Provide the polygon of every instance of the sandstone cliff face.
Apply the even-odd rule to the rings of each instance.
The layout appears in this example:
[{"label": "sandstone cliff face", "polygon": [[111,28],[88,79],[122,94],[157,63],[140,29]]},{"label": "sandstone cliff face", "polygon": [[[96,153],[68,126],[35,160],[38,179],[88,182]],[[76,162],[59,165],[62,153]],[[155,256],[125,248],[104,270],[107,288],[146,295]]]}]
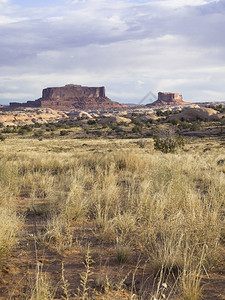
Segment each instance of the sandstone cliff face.
[{"label": "sandstone cliff face", "polygon": [[70,84],[63,87],[47,88],[43,90],[42,95],[42,100],[45,101],[51,100],[55,101],[59,100],[70,100],[74,98],[92,98],[105,97],[105,88],[103,87],[83,87],[79,85],[76,85]]},{"label": "sandstone cliff face", "polygon": [[182,95],[181,95],[177,93],[164,92],[159,92],[158,95],[158,100],[150,104],[147,104],[147,106],[174,106],[185,105],[189,104],[188,102],[184,102],[183,99]]},{"label": "sandstone cliff face", "polygon": [[42,98],[38,99],[34,101],[28,101],[25,103],[10,103],[10,107],[14,108],[19,107],[39,107],[57,109],[63,110],[70,109],[86,109],[109,108],[123,107],[126,106],[110,100],[107,96],[105,96],[105,87],[89,87],[78,85],[69,84],[63,87],[53,87],[44,89],[42,93]]}]

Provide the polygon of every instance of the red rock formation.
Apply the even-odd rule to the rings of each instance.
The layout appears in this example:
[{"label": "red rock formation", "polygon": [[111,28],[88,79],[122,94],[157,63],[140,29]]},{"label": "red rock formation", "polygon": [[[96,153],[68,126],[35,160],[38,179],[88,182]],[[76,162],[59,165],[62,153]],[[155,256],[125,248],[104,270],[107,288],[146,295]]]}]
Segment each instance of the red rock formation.
[{"label": "red rock formation", "polygon": [[162,93],[164,92],[159,92],[158,95],[158,100],[157,100],[154,102],[146,105],[149,106],[174,106],[185,105],[189,104],[188,102],[184,102],[183,99],[182,95],[181,95],[177,93],[172,93],[168,92]]},{"label": "red rock formation", "polygon": [[34,101],[28,101],[25,103],[10,103],[10,107],[14,108],[17,107],[40,107],[65,110],[70,109],[92,109],[105,108],[124,107],[125,105],[120,104],[117,102],[112,101],[107,97],[105,95],[105,87],[85,87],[85,86],[69,84],[63,87],[53,87],[44,89],[42,93],[42,98],[38,99]]}]

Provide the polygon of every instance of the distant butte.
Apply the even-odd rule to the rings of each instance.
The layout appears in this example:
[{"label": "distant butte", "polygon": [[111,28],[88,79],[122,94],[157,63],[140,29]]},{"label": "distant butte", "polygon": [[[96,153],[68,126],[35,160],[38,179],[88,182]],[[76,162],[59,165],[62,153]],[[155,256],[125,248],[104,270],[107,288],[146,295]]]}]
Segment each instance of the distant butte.
[{"label": "distant butte", "polygon": [[177,93],[163,92],[159,92],[158,94],[158,98],[155,102],[145,105],[148,106],[172,106],[187,105],[191,103],[185,102],[184,103],[182,95]]},{"label": "distant butte", "polygon": [[90,87],[72,84],[68,84],[63,87],[50,87],[42,90],[42,97],[34,101],[28,101],[25,103],[10,102],[10,108],[27,107],[36,107],[49,108],[61,110],[78,109],[89,109],[110,108],[125,107],[125,105],[115,102],[111,100],[105,96],[105,87]]}]

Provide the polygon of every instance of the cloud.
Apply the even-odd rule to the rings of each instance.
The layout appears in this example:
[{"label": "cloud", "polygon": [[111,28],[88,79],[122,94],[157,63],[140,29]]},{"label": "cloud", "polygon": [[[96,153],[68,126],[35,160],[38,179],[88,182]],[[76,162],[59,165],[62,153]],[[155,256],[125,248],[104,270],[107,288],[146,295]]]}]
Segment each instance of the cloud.
[{"label": "cloud", "polygon": [[168,0],[164,0],[162,1],[155,1],[156,4],[164,7],[175,8],[185,7],[189,6],[198,6],[202,5],[207,4],[210,2],[214,2],[213,1],[199,0]]},{"label": "cloud", "polygon": [[140,100],[149,91],[175,91],[183,94],[186,100],[198,99],[205,100],[212,95],[225,99],[224,88],[224,66],[225,62],[224,53],[225,43],[223,37],[225,26],[224,14],[225,10],[224,1],[191,0],[187,1],[180,0],[148,1],[87,0],[85,1],[60,1],[65,3],[60,6],[57,0],[57,5],[48,7],[24,7],[16,6],[6,3],[4,13],[0,12],[0,33],[1,37],[0,60],[0,99],[6,103],[11,100],[30,100],[40,97],[41,89],[47,86],[62,85],[69,83],[73,83],[89,85],[105,85],[107,94],[119,101],[127,102]]}]

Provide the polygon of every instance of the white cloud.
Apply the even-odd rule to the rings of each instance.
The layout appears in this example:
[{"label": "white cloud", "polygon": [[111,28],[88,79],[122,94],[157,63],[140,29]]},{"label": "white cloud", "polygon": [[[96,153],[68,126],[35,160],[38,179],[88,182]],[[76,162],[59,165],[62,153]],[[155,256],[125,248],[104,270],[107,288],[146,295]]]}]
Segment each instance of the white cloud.
[{"label": "white cloud", "polygon": [[198,6],[202,5],[207,4],[210,2],[214,2],[216,1],[199,0],[163,0],[161,1],[157,1],[156,4],[159,5],[166,7],[175,8],[183,7],[188,6]]},{"label": "white cloud", "polygon": [[1,76],[0,93],[0,101],[19,100],[30,100],[40,97],[41,89],[47,86],[62,85],[69,83],[73,83],[89,85],[105,85],[107,94],[122,102],[139,101],[150,89],[156,93],[164,90],[182,93],[187,101],[195,98],[205,100],[210,95],[208,91],[225,99],[224,88],[225,43],[222,37],[225,27],[224,15],[225,11],[224,1],[205,1],[201,0],[189,1],[178,0],[150,1],[122,1],[89,0],[85,1],[73,1],[73,5],[68,3],[61,7],[57,6],[46,8],[26,8],[13,7],[8,4],[5,13],[0,12],[3,17],[0,27],[1,42],[0,55],[0,72]]}]

